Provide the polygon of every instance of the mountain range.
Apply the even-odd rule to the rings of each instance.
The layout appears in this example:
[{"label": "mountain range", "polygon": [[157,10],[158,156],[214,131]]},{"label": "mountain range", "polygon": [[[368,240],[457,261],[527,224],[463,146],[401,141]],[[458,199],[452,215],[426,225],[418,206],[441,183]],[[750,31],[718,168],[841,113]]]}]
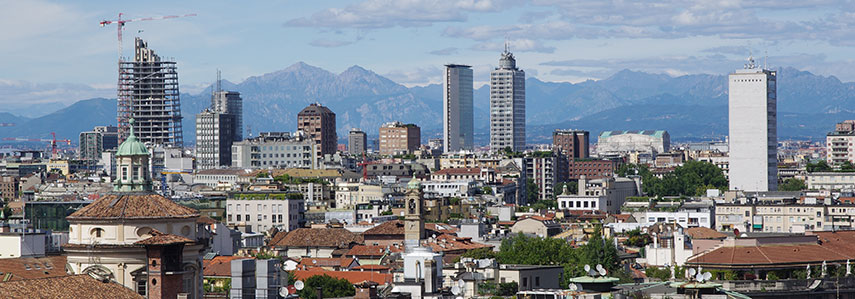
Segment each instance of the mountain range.
[{"label": "mountain range", "polygon": [[[723,139],[727,132],[727,76],[704,74],[677,76],[623,70],[605,79],[575,83],[542,81],[532,77],[526,79],[528,141],[535,143],[550,143],[552,130],[559,128],[573,128],[591,131],[593,136],[604,130],[668,130],[674,140]],[[240,92],[244,102],[244,129],[256,134],[262,131],[294,131],[296,127],[296,114],[309,103],[319,102],[336,112],[339,137],[343,139],[351,128],[360,128],[375,137],[381,123],[392,121],[414,123],[422,127],[422,138],[440,137],[442,124],[442,88],[441,84],[407,87],[359,66],[353,66],[338,74],[299,62],[282,70],[248,78],[241,83],[222,82],[223,89]],[[832,76],[821,76],[791,68],[778,68],[778,138],[821,139],[838,121],[855,118],[855,83],[843,82]],[[0,136],[36,138],[49,136],[50,132],[76,141],[78,134],[95,126],[115,123],[115,100],[99,98],[79,101],[53,113],[36,118],[23,117],[27,113],[0,113],[0,123],[15,122],[15,127],[0,127]],[[210,92],[181,95],[185,144],[193,144],[195,114],[210,105]],[[489,87],[484,85],[474,90],[474,116],[477,144],[486,144],[489,121]]]}]

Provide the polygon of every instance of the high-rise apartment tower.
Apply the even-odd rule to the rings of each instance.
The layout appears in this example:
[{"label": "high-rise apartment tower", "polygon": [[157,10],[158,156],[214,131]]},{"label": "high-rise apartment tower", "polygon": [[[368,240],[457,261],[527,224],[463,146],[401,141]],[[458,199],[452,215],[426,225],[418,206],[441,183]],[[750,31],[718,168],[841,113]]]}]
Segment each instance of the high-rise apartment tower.
[{"label": "high-rise apartment tower", "polygon": [[317,103],[313,103],[308,106],[298,113],[298,130],[302,131],[318,145],[317,151],[317,156],[320,160],[325,154],[335,154],[337,147],[336,118],[336,114],[328,108]]},{"label": "high-rise apartment tower", "polygon": [[729,100],[729,184],[730,190],[757,191],[775,191],[777,187],[777,143],[776,102],[776,71],[768,70],[755,65],[753,58],[750,58],[744,69],[738,70],[728,76]]},{"label": "high-rise apartment tower", "polygon": [[445,70],[443,84],[444,89],[443,98],[443,148],[444,152],[456,152],[462,150],[472,150],[474,137],[473,102],[473,73],[471,67],[466,65],[448,64]]},{"label": "high-rise apartment tower", "polygon": [[525,115],[526,111],[525,98],[525,74],[523,70],[517,68],[515,58],[506,45],[505,50],[502,54],[497,68],[491,72],[490,89],[490,147],[493,152],[509,148],[513,151],[523,151],[525,147]]}]

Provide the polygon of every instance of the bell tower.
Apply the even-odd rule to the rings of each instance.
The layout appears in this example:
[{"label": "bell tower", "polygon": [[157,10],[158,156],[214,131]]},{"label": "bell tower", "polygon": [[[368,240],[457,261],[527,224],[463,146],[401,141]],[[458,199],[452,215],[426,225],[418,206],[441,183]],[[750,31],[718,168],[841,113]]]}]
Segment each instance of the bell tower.
[{"label": "bell tower", "polygon": [[149,153],[145,145],[135,136],[133,124],[134,120],[130,119],[130,135],[119,146],[116,153],[117,174],[114,186],[114,191],[125,192],[139,192],[152,190],[152,183],[148,165],[149,161]]},{"label": "bell tower", "polygon": [[407,249],[417,247],[419,246],[419,241],[425,238],[425,229],[424,220],[422,216],[423,198],[420,181],[414,175],[410,182],[408,183],[405,197],[406,203],[406,210],[404,219],[405,231],[405,246]]}]

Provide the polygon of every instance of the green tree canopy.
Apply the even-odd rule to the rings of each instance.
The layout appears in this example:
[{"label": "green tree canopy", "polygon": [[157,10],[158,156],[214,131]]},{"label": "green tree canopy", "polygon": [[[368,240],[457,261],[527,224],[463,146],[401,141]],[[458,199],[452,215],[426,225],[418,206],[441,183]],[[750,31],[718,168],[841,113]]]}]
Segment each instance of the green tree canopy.
[{"label": "green tree canopy", "polygon": [[799,191],[807,189],[807,187],[804,181],[799,179],[791,178],[785,180],[782,184],[778,186],[778,190],[783,191]]},{"label": "green tree canopy", "polygon": [[353,296],[355,295],[355,288],[347,279],[337,279],[327,275],[316,275],[310,277],[304,281],[305,286],[302,290],[298,291],[299,298],[317,298],[317,288],[321,286],[323,298],[333,298]]},{"label": "green tree canopy", "polygon": [[648,195],[660,197],[665,196],[679,196],[683,195],[688,196],[703,195],[706,189],[723,189],[727,188],[728,182],[724,176],[720,168],[709,162],[697,161],[686,161],[682,166],[676,167],[674,171],[665,175],[661,178],[656,177],[645,165],[636,165],[632,164],[622,165],[616,172],[619,176],[637,175],[641,176],[644,190]]}]

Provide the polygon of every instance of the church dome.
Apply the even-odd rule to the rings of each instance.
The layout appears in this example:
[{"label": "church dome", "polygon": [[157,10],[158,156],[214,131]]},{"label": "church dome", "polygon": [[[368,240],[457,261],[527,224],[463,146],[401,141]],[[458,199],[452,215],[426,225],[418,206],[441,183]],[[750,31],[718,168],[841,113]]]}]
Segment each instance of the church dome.
[{"label": "church dome", "polygon": [[421,188],[421,184],[419,179],[416,178],[415,174],[414,174],[412,179],[409,181],[407,185],[407,189],[415,189],[417,190]]},{"label": "church dome", "polygon": [[142,142],[138,140],[134,133],[133,124],[135,120],[131,119],[129,127],[130,129],[130,133],[127,139],[119,145],[115,156],[130,156],[147,155],[149,154],[146,147]]}]

